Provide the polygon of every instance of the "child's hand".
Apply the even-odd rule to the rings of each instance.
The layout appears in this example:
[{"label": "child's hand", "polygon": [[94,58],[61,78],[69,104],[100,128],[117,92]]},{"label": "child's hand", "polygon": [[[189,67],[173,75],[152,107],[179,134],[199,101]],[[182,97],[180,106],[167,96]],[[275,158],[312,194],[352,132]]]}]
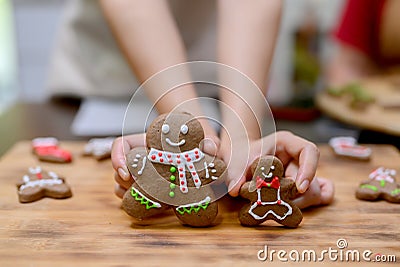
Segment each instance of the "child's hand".
[{"label": "child's hand", "polygon": [[127,189],[132,185],[133,179],[128,170],[126,165],[126,161],[125,154],[135,147],[141,147],[146,146],[145,134],[136,134],[117,138],[114,142],[111,153],[112,165],[115,171],[114,178],[116,182],[115,189],[115,193],[118,197],[122,198]]},{"label": "child's hand", "polygon": [[[289,132],[281,131],[257,140],[243,140],[243,144],[247,144],[249,142],[249,156],[247,164],[247,169],[245,172],[234,167],[239,165],[237,161],[235,162],[238,157],[233,155],[229,162],[228,171],[228,186],[230,195],[237,196],[241,186],[247,179],[248,169],[253,161],[263,153],[268,154],[274,153],[282,162],[292,178],[296,181],[297,188],[300,193],[304,193],[308,188],[315,175],[319,157],[319,151],[316,145]],[[226,162],[228,161],[231,153],[229,145],[227,145],[226,140],[222,140],[221,146],[219,154]],[[292,168],[297,165],[299,168]],[[247,145],[242,145],[245,149]],[[237,145],[240,141],[236,143]]]},{"label": "child's hand", "polygon": [[300,195],[293,200],[292,201],[295,205],[302,209],[313,206],[326,205],[332,203],[334,195],[334,189],[333,182],[330,180],[318,177],[315,177],[312,181],[308,189],[305,193]]}]

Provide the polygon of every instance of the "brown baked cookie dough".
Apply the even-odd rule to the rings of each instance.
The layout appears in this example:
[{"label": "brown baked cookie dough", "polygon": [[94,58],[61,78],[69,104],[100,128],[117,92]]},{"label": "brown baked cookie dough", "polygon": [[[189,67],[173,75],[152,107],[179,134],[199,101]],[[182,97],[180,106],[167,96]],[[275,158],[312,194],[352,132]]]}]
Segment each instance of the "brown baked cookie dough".
[{"label": "brown baked cookie dough", "polygon": [[294,181],[287,178],[283,178],[284,172],[284,168],[281,161],[276,156],[263,156],[253,162],[251,166],[251,172],[253,176],[252,180],[244,184],[240,191],[240,195],[245,198],[250,200],[250,203],[245,205],[239,212],[239,219],[242,225],[247,226],[255,226],[260,224],[267,220],[273,220],[285,226],[293,228],[297,227],[301,222],[303,217],[299,208],[289,200],[294,198],[298,192]]},{"label": "brown baked cookie dough", "polygon": [[211,226],[218,214],[218,206],[211,185],[214,181],[222,181],[226,167],[223,161],[206,154],[200,149],[200,145],[204,138],[203,128],[197,119],[187,113],[171,113],[162,115],[156,118],[149,127],[146,134],[147,147],[136,148],[127,153],[127,167],[135,180],[131,187],[124,195],[122,207],[129,215],[137,219],[142,219],[157,215],[172,207],[181,224],[197,227]]},{"label": "brown baked cookie dough", "polygon": [[356,197],[361,200],[367,200],[372,201],[382,199],[392,203],[400,203],[400,186],[395,180],[396,171],[394,170],[381,167],[372,172],[369,176],[369,180],[362,182],[356,191]]},{"label": "brown baked cookie dough", "polygon": [[41,199],[47,197],[58,199],[68,198],[72,196],[71,188],[65,182],[64,178],[60,177],[55,173],[50,171],[43,171],[40,166],[35,168],[29,168],[29,174],[23,176],[23,181],[17,184],[18,193],[19,201],[23,203],[33,202]]}]

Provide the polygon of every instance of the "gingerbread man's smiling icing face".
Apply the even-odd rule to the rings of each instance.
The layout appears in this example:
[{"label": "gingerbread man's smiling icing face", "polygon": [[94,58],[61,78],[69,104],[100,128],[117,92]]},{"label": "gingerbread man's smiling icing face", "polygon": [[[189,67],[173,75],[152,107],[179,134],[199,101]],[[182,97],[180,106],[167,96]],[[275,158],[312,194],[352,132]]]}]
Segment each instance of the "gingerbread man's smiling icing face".
[{"label": "gingerbread man's smiling icing face", "polygon": [[284,172],[284,168],[281,161],[276,158],[270,157],[262,157],[256,162],[251,166],[251,172],[253,173],[253,177],[252,184],[250,188],[250,190],[255,191],[258,185],[263,182],[270,182],[274,180],[279,180],[279,178],[283,176]]},{"label": "gingerbread man's smiling icing face", "polygon": [[180,113],[179,115],[172,113],[167,115],[161,116],[154,121],[147,131],[147,143],[148,147],[171,152],[182,152],[192,150],[199,147],[200,143],[205,138],[201,124],[190,115]]}]

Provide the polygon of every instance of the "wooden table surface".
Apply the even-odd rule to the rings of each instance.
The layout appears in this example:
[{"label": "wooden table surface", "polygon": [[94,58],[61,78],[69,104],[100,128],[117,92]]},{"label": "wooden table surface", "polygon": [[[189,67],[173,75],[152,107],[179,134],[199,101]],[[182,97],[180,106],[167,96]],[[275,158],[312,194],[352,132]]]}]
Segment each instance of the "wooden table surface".
[{"label": "wooden table surface", "polygon": [[[369,162],[359,162],[335,157],[327,146],[321,146],[321,157],[318,175],[334,180],[336,192],[334,203],[330,206],[306,209],[303,213],[304,220],[298,229],[287,229],[272,222],[255,228],[247,228],[240,226],[237,218],[237,211],[243,202],[225,196],[220,202],[220,213],[217,226],[210,228],[196,229],[181,226],[173,215],[144,222],[138,222],[128,216],[120,208],[120,200],[113,195],[113,171],[109,160],[98,162],[93,159],[80,156],[84,143],[78,142],[62,142],[62,147],[70,149],[75,157],[73,163],[61,165],[46,163],[40,163],[30,154],[30,142],[20,142],[9,151],[0,161],[0,266],[219,266],[266,266],[281,264],[275,253],[272,263],[269,258],[264,262],[257,260],[257,253],[267,245],[269,254],[273,250],[283,250],[287,252],[286,257],[293,250],[297,249],[300,255],[314,249],[319,258],[323,250],[337,250],[343,253],[355,250],[362,254],[366,250],[372,250],[371,259],[379,253],[383,255],[394,255],[396,261],[400,263],[400,205],[383,202],[365,202],[357,200],[354,196],[355,189],[360,181],[366,178],[373,169],[381,165],[389,168],[393,168],[400,172],[400,155],[395,148],[388,146],[371,146],[373,150],[373,159]],[[27,167],[39,165],[65,176],[73,191],[74,197],[63,200],[45,199],[29,204],[19,204],[17,196],[16,184],[27,171]],[[330,265],[360,265],[364,263],[333,261],[325,254],[323,264]],[[340,239],[346,239],[347,247],[339,250],[336,242]],[[290,261],[286,264],[299,266],[299,263]]]}]

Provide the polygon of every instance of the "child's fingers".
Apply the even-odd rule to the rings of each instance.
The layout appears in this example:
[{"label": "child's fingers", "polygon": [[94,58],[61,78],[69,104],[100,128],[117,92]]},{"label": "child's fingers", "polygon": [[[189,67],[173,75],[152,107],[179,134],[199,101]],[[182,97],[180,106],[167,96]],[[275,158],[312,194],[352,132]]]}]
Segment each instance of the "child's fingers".
[{"label": "child's fingers", "polygon": [[289,132],[280,132],[277,136],[277,155],[280,159],[279,154],[287,154],[291,157],[299,162],[299,170],[295,179],[297,187],[300,193],[304,193],[308,188],[315,175],[318,163],[319,157],[319,151],[316,145]]},{"label": "child's fingers", "polygon": [[122,188],[127,189],[131,186],[133,182],[133,177],[132,179],[130,175],[130,178],[128,180],[124,180],[119,174],[120,173],[115,172],[114,174],[114,178],[115,182],[121,186]]},{"label": "child's fingers", "polygon": [[112,147],[111,157],[112,161],[112,165],[114,169],[119,175],[123,180],[128,181],[130,177],[129,172],[126,166],[126,161],[124,151],[129,151],[130,148],[128,143],[121,137],[120,137],[116,139],[115,140]]},{"label": "child's fingers", "polygon": [[237,197],[239,194],[241,186],[246,182],[246,178],[243,176],[238,179],[232,179],[228,181],[228,189],[229,195],[233,197]]},{"label": "child's fingers", "polygon": [[307,191],[303,194],[297,197],[293,200],[292,201],[295,205],[301,209],[321,204],[321,196],[320,185],[317,180],[318,179],[314,179],[311,183]]},{"label": "child's fingers", "polygon": [[321,204],[323,205],[327,205],[332,203],[334,198],[334,185],[332,181],[324,178],[317,177],[316,179],[318,179],[320,185],[321,195]]},{"label": "child's fingers", "polygon": [[218,137],[214,136],[207,136],[202,142],[202,148],[203,152],[207,153],[207,154],[215,156],[217,153],[219,149],[220,145],[220,141]]},{"label": "child's fingers", "polygon": [[126,191],[126,189],[122,188],[119,184],[115,184],[114,192],[116,196],[122,199]]},{"label": "child's fingers", "polygon": [[129,171],[126,166],[126,159],[125,154],[129,152],[132,148],[137,147],[142,147],[146,145],[145,138],[145,134],[137,134],[135,135],[131,135],[120,137],[115,140],[113,144],[111,155],[112,163],[114,169],[120,176],[124,181],[129,181],[130,177]]}]

